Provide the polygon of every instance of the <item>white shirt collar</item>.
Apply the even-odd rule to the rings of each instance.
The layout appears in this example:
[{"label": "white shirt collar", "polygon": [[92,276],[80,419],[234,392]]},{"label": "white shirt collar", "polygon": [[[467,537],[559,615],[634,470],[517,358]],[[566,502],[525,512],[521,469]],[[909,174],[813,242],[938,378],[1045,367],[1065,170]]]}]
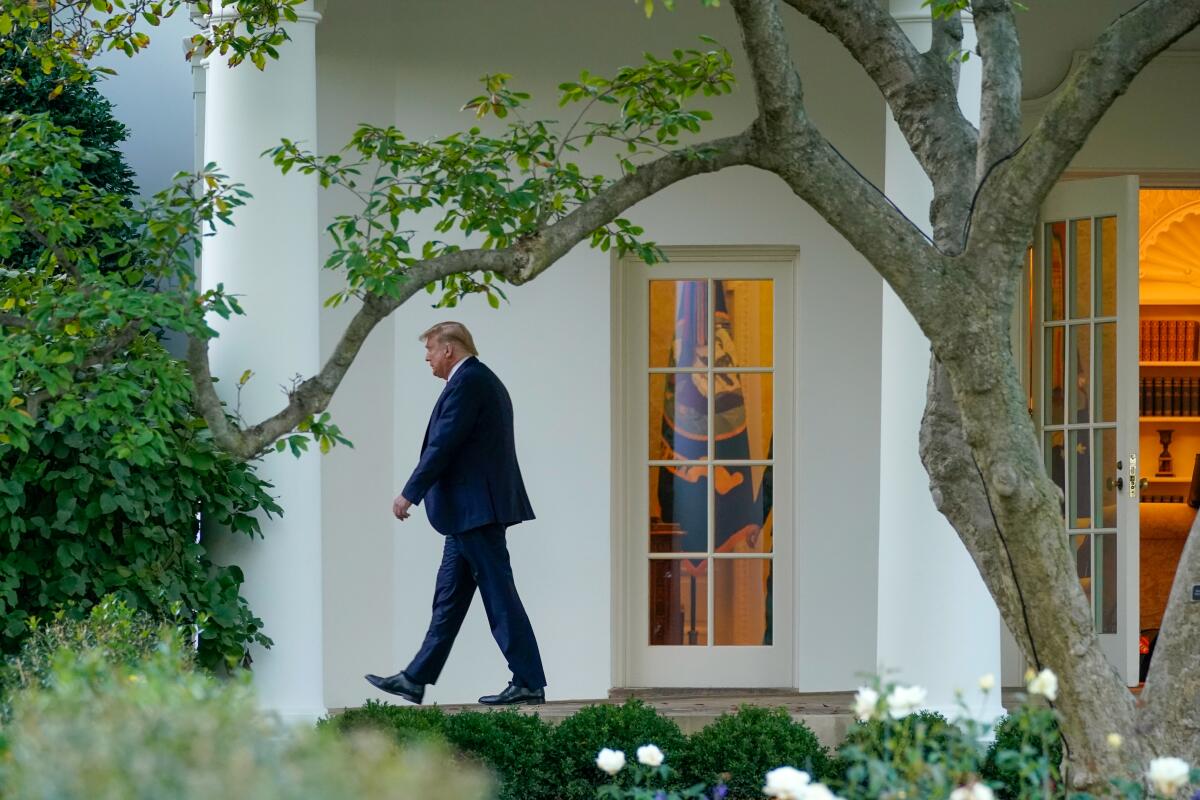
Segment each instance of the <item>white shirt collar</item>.
[{"label": "white shirt collar", "polygon": [[456,372],[471,356],[467,356],[455,363],[451,369],[449,374],[447,377],[447,384],[451,380]]}]

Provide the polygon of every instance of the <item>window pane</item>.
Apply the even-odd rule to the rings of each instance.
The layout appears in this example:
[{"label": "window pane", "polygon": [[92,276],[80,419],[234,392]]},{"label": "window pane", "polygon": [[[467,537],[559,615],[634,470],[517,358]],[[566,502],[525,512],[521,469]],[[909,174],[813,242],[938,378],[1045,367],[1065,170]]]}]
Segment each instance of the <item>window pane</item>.
[{"label": "window pane", "polygon": [[649,458],[653,460],[699,460],[708,458],[708,373],[651,373],[649,377]]},{"label": "window pane", "polygon": [[772,594],[772,563],[770,559],[715,559],[714,629],[716,645],[747,646],[763,646],[772,644],[771,598]]},{"label": "window pane", "polygon": [[1102,633],[1117,633],[1117,604],[1118,590],[1117,575],[1118,559],[1116,534],[1100,534],[1096,537],[1096,578],[1099,583],[1096,593],[1098,604],[1096,611],[1097,621],[1097,632]]},{"label": "window pane", "polygon": [[1097,338],[1095,357],[1096,362],[1093,383],[1096,388],[1094,408],[1097,422],[1116,422],[1117,368],[1116,345],[1116,323],[1104,323],[1095,325]]},{"label": "window pane", "polygon": [[1058,487],[1060,491],[1065,491],[1065,464],[1064,447],[1065,433],[1061,431],[1051,431],[1044,434],[1044,454],[1047,471],[1053,481]]},{"label": "window pane", "polygon": [[1060,320],[1064,318],[1065,277],[1064,273],[1065,259],[1065,246],[1066,222],[1056,222],[1045,225],[1044,258],[1044,287],[1043,318],[1048,321],[1053,320]]},{"label": "window pane", "polygon": [[650,601],[649,606],[649,645],[707,645],[707,560],[649,560]]},{"label": "window pane", "polygon": [[1096,305],[1099,316],[1115,316],[1116,312],[1117,290],[1116,286],[1117,254],[1117,217],[1105,217],[1096,220],[1097,279],[1096,284],[1097,298]]},{"label": "window pane", "polygon": [[773,536],[773,476],[771,467],[742,467],[717,465],[714,469],[714,508],[715,530],[714,549],[718,552],[771,552]]},{"label": "window pane", "polygon": [[1089,324],[1071,326],[1068,371],[1072,378],[1069,394],[1069,422],[1074,423],[1088,422],[1090,418],[1089,400],[1091,351],[1090,343],[1091,331]]},{"label": "window pane", "polygon": [[1086,534],[1070,536],[1072,549],[1074,553],[1079,581],[1090,606],[1093,595],[1092,590],[1092,569],[1091,536]]},{"label": "window pane", "polygon": [[1096,527],[1115,528],[1117,523],[1116,514],[1117,493],[1115,483],[1118,472],[1116,465],[1119,458],[1116,447],[1116,430],[1111,427],[1094,431],[1094,448],[1093,471],[1095,486],[1094,496],[1100,498],[1100,508],[1095,521]]},{"label": "window pane", "polygon": [[1071,451],[1068,455],[1068,465],[1069,519],[1071,528],[1092,528],[1091,511],[1091,482],[1090,431],[1070,431]]},{"label": "window pane", "polygon": [[649,363],[651,368],[680,367],[686,368],[707,366],[708,360],[708,304],[706,280],[651,280],[649,292]]},{"label": "window pane", "polygon": [[706,553],[708,549],[708,467],[700,465],[674,467],[651,467],[649,471],[649,552],[693,552]]},{"label": "window pane", "polygon": [[715,388],[714,413],[714,458],[721,460],[763,460],[771,458],[773,419],[772,375],[767,373],[713,373],[713,384]]},{"label": "window pane", "polygon": [[1069,253],[1071,280],[1070,285],[1071,289],[1070,308],[1072,318],[1085,318],[1091,316],[1092,279],[1091,219],[1071,220],[1069,226],[1070,244]]},{"label": "window pane", "polygon": [[717,280],[713,282],[715,323],[714,342],[714,367],[748,366],[753,367],[769,367],[773,363],[773,280]]},{"label": "window pane", "polygon": [[1061,425],[1064,421],[1064,402],[1063,389],[1065,342],[1065,329],[1061,327],[1045,329],[1045,357],[1043,361],[1044,379],[1044,425]]}]

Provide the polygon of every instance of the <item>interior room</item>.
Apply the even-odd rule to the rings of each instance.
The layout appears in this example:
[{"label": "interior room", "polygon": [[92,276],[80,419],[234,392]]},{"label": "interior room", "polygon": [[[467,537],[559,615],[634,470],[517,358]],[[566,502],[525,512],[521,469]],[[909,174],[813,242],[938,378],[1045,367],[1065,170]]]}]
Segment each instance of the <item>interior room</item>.
[{"label": "interior room", "polygon": [[1141,489],[1140,518],[1140,623],[1141,681],[1145,678],[1180,555],[1200,502],[1200,486],[1193,486],[1193,477],[1200,478],[1200,323],[1200,189],[1142,189],[1139,198],[1139,271],[1140,333],[1139,340]]}]

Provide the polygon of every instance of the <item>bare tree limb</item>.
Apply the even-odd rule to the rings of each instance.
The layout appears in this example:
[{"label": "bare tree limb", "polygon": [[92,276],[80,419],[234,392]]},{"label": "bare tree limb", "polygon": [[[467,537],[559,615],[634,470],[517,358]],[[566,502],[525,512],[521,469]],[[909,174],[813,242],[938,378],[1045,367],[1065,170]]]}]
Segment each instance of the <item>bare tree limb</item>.
[{"label": "bare tree limb", "polygon": [[982,70],[980,121],[980,139],[976,165],[977,182],[982,181],[993,166],[1016,150],[1021,140],[1021,116],[1022,66],[1020,48],[1011,0],[972,0],[972,8]]},{"label": "bare tree limb", "polygon": [[974,212],[976,218],[994,217],[1013,227],[1023,227],[1035,216],[1043,200],[1080,149],[1100,119],[1140,72],[1153,58],[1200,24],[1200,3],[1175,0],[1145,0],[1113,22],[1098,39],[1082,65],[1070,76],[1065,87],[1053,101],[1026,142],[997,178],[986,185]]},{"label": "bare tree limb", "polygon": [[848,3],[837,0],[785,0],[789,5],[808,16],[837,38],[880,88],[905,139],[934,186],[935,198],[929,214],[936,242],[951,253],[962,249],[961,236],[966,221],[960,210],[966,208],[975,189],[974,172],[977,132],[962,114],[957,101],[957,68],[950,65],[945,57],[961,48],[962,28],[958,15],[934,23],[933,49],[924,54],[919,53],[883,3]]},{"label": "bare tree limb", "polygon": [[775,0],[734,0],[733,6],[743,33],[743,42],[754,74],[760,108],[789,108],[788,114],[776,114],[772,125],[765,112],[753,128],[761,141],[754,147],[754,165],[779,175],[798,196],[810,205],[871,262],[910,308],[930,307],[940,302],[941,289],[930,279],[930,265],[944,261],[928,238],[826,140],[804,113],[801,88],[789,52]]},{"label": "bare tree limb", "polygon": [[1200,705],[1200,604],[1193,599],[1192,587],[1200,582],[1200,515],[1196,515],[1180,558],[1155,647],[1150,672],[1140,698],[1143,704],[1139,727],[1156,740],[1178,743],[1191,751],[1179,752],[1178,756],[1194,764],[1200,761],[1200,715],[1196,712]]}]

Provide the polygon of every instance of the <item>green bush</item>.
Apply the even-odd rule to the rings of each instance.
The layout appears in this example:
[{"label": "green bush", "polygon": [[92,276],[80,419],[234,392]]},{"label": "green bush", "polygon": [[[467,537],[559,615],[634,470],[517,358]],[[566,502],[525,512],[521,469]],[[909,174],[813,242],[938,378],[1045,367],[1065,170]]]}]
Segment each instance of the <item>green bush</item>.
[{"label": "green bush", "polygon": [[[237,533],[253,536],[260,531],[256,512],[280,512],[250,464],[237,462],[214,449],[209,433],[190,411],[191,381],[185,369],[148,336],[121,370],[99,374],[85,390],[87,401],[72,413],[61,403],[31,431],[27,452],[0,442],[0,653],[14,653],[31,630],[31,618],[51,619],[59,607],[70,605],[67,615],[80,620],[101,597],[112,594],[163,619],[178,602],[189,623],[206,614],[200,634],[199,661],[207,667],[241,660],[250,642],[270,643],[239,591],[244,578],[238,567],[213,564],[203,543],[196,543],[198,514]],[[133,423],[156,434],[155,442],[128,427]],[[0,366],[0,390],[4,381],[7,364]]]},{"label": "green bush", "polygon": [[[663,751],[668,765],[676,763],[686,748],[686,739],[675,722],[657,714],[655,710],[638,700],[631,700],[622,705],[598,705],[584,708],[555,726],[552,738],[553,756],[551,767],[559,783],[557,796],[562,800],[592,800],[600,786],[610,783],[607,776],[596,767],[595,760],[598,752],[605,747],[624,751],[629,760],[633,760],[638,747],[647,744],[655,744]],[[631,770],[623,770],[613,782],[624,787],[631,778]]]},{"label": "green bush", "polygon": [[996,787],[996,795],[1003,800],[1042,796],[1046,782],[1057,783],[1059,776],[1059,770],[1063,757],[1062,738],[1053,714],[1023,706],[1013,714],[1002,719],[996,726],[995,739],[987,754],[982,770],[982,777]]},{"label": "green bush", "polygon": [[488,767],[499,779],[497,800],[553,800],[558,782],[548,769],[553,757],[552,727],[535,715],[527,715],[514,710],[483,712],[463,712],[447,715],[444,721],[444,733],[451,745]]},{"label": "green bush", "polygon": [[850,728],[838,751],[841,780],[833,782],[838,785],[838,794],[850,800],[876,798],[882,792],[902,791],[911,797],[933,797],[946,795],[950,789],[968,782],[979,772],[984,750],[971,736],[936,712],[924,711],[908,715],[898,720],[886,718],[857,723]]},{"label": "green bush", "polygon": [[386,737],[363,731],[347,737],[310,729],[285,729],[258,711],[244,671],[232,680],[220,681],[203,672],[189,670],[187,652],[168,638],[136,665],[112,664],[101,647],[75,654],[60,650],[49,687],[24,691],[15,700],[13,722],[6,728],[8,750],[0,760],[0,794],[8,800],[113,800],[129,798],[197,800],[226,797],[256,800],[361,799],[454,797],[472,800],[486,796],[488,780],[478,771],[454,764],[445,750],[429,745],[399,751]]},{"label": "green bush", "polygon": [[[21,691],[48,687],[55,661],[62,651],[78,652],[91,651],[100,654],[105,662],[116,665],[133,666],[148,658],[161,644],[165,637],[178,637],[181,643],[185,633],[144,612],[136,610],[117,598],[109,596],[94,605],[83,619],[75,619],[61,609],[50,622],[35,624],[16,655],[8,658],[0,669],[0,720],[10,717],[12,698]],[[190,668],[192,651],[179,648],[180,669]]]},{"label": "green bush", "polygon": [[726,784],[730,800],[761,798],[764,776],[771,769],[786,765],[806,771],[817,781],[826,778],[829,772],[829,759],[825,749],[811,730],[804,724],[793,721],[786,710],[743,706],[735,713],[722,715],[703,729],[690,737],[678,767],[687,783]]},{"label": "green bush", "polygon": [[364,706],[357,708],[350,708],[319,721],[318,728],[326,728],[342,733],[369,730],[377,731],[385,734],[399,745],[415,742],[445,742],[444,732],[446,715],[438,707],[395,706],[385,702],[368,700]]}]

